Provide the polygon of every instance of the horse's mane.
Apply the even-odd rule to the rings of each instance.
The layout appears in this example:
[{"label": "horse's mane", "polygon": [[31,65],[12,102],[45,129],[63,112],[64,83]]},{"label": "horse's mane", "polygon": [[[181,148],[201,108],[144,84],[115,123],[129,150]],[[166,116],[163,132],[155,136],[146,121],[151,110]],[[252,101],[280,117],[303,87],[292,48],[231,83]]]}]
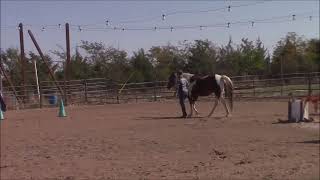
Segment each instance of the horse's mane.
[{"label": "horse's mane", "polygon": [[194,76],[194,74],[188,73],[182,73],[182,77],[186,78],[190,83],[191,76],[192,78]]}]

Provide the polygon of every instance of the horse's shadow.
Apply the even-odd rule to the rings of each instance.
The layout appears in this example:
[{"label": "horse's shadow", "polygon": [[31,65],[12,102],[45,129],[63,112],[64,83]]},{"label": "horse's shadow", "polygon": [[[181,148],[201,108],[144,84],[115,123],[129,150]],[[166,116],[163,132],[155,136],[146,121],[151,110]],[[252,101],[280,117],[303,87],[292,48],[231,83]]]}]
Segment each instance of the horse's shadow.
[{"label": "horse's shadow", "polygon": [[167,120],[182,119],[186,120],[199,119],[203,119],[210,118],[219,119],[217,120],[224,118],[222,117],[214,117],[200,116],[196,116],[185,118],[183,118],[179,116],[147,116],[149,117],[144,116],[143,117],[139,117],[135,119],[138,120]]},{"label": "horse's shadow", "polygon": [[296,143],[300,143],[313,144],[320,144],[320,140],[309,140],[311,141],[306,141],[298,142]]}]

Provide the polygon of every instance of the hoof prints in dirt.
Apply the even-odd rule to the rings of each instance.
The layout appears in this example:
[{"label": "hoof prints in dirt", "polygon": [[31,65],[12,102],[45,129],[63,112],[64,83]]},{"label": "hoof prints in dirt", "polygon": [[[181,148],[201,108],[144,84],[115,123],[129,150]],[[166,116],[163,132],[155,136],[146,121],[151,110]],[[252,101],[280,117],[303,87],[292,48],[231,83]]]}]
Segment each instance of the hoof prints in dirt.
[{"label": "hoof prints in dirt", "polygon": [[212,158],[216,158],[220,159],[224,160],[223,159],[227,158],[227,157],[224,152],[216,150],[217,149],[212,149],[211,153],[210,151],[209,154]]}]

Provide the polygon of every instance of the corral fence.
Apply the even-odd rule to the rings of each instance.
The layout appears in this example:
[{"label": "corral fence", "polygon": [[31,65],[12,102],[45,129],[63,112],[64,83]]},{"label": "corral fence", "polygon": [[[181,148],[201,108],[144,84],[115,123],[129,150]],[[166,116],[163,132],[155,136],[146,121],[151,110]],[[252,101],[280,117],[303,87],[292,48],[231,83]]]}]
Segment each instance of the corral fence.
[{"label": "corral fence", "polygon": [[[63,89],[63,95],[59,93],[58,89],[54,83],[50,81],[42,81],[39,85],[39,94],[36,85],[31,85],[25,86],[26,92],[22,93],[22,87],[15,86],[18,96],[16,99],[10,87],[3,87],[3,96],[9,109],[28,108],[54,107],[58,105],[59,100],[66,96],[65,103],[69,104],[108,104],[145,101],[156,101],[175,98],[173,97],[174,92],[166,88],[167,81],[158,81],[138,83],[129,83],[125,84],[113,81],[114,80],[103,78],[97,78],[93,79],[64,81],[58,81],[59,86]],[[286,98],[291,93],[297,96],[305,96],[309,94],[315,94],[319,95],[320,89],[320,72],[313,72],[311,73],[301,73],[266,76],[239,76],[231,77],[234,83],[235,88],[234,95],[234,99],[257,98]],[[209,98],[200,98],[204,100]]]}]

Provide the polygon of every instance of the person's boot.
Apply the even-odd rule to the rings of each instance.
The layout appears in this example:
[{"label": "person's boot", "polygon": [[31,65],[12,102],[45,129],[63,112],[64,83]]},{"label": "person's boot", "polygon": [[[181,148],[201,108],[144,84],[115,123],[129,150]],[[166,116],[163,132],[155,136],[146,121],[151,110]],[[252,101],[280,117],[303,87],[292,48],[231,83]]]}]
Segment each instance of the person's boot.
[{"label": "person's boot", "polygon": [[182,116],[179,118],[187,118],[187,113],[184,111]]}]

